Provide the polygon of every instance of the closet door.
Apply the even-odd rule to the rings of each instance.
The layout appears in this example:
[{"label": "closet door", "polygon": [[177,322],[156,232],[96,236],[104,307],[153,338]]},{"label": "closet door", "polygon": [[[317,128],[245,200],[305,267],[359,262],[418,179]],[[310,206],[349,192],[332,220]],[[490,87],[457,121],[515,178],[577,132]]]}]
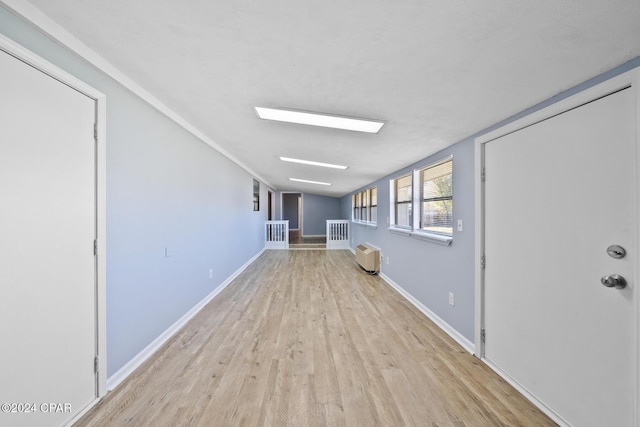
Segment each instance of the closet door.
[{"label": "closet door", "polygon": [[96,234],[96,158],[94,134],[96,107],[94,100],[8,54],[0,50],[0,194],[0,336],[2,340],[0,371],[0,403],[4,404],[0,413],[0,425],[23,426],[53,426],[63,424],[96,399],[96,375],[94,371],[94,359],[96,355],[96,271],[94,249]]}]

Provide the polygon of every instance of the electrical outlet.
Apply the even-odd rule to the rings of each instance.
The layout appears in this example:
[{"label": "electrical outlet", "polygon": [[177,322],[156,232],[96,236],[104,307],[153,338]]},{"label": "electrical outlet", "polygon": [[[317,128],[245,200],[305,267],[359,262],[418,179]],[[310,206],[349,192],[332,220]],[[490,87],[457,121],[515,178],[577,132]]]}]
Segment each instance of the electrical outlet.
[{"label": "electrical outlet", "polygon": [[453,293],[451,292],[449,292],[449,305],[454,306],[455,304],[455,298]]},{"label": "electrical outlet", "polygon": [[386,264],[389,265],[390,263],[390,259],[387,255],[386,260]]},{"label": "electrical outlet", "polygon": [[213,269],[209,269],[209,279],[212,279],[213,277]]}]

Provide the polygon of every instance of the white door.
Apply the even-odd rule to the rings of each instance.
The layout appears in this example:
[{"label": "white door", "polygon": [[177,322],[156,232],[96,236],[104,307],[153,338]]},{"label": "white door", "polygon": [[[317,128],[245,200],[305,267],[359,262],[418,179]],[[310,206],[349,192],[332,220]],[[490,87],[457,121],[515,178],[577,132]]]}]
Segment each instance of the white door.
[{"label": "white door", "polygon": [[[485,253],[486,257],[484,314],[486,335],[485,358],[540,401],[571,426],[631,426],[633,422],[636,336],[634,300],[634,263],[639,259],[634,247],[635,224],[634,220],[635,116],[633,89],[625,89],[588,103],[491,141],[485,144]],[[600,278],[617,273],[630,281],[624,289],[604,287]],[[607,247],[616,244],[624,247],[628,253],[621,260],[607,255]]]},{"label": "white door", "polygon": [[23,426],[54,426],[63,424],[96,398],[96,376],[94,372],[94,358],[96,354],[96,272],[93,246],[96,233],[96,212],[95,149],[94,145],[95,101],[0,50],[0,336],[3,340],[0,355],[0,425]]}]

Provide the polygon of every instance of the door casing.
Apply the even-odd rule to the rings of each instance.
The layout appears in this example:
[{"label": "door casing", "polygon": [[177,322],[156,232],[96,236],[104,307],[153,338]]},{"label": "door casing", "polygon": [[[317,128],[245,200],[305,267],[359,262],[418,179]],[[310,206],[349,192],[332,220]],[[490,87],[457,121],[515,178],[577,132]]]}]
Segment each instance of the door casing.
[{"label": "door casing", "polygon": [[95,145],[96,161],[96,234],[97,238],[96,255],[96,299],[97,331],[96,353],[98,357],[98,365],[96,398],[93,403],[82,412],[77,414],[72,422],[88,411],[100,398],[106,394],[106,376],[107,372],[106,355],[106,210],[105,206],[106,198],[106,96],[77,78],[49,62],[43,59],[19,44],[0,34],[0,50],[20,60],[94,100],[96,104],[96,141]]},{"label": "door casing", "polygon": [[[640,224],[640,177],[639,173],[640,161],[640,118],[638,114],[640,110],[640,69],[634,69],[569,97],[479,137],[475,141],[475,220],[477,225],[475,234],[475,356],[484,360],[485,351],[483,337],[485,308],[484,291],[484,274],[483,261],[485,242],[484,191],[483,181],[484,147],[489,142],[523,128],[530,126],[613,92],[627,87],[633,92],[635,112],[635,160],[633,170],[634,181],[632,185],[634,197],[632,203],[634,208],[633,217],[636,224]],[[633,305],[635,314],[634,333],[636,340],[634,347],[636,364],[631,374],[634,379],[634,403],[640,400],[640,292],[636,289],[640,275],[640,260],[636,260],[633,269],[633,276],[630,282],[636,288],[633,299]],[[563,422],[538,399],[502,373],[496,371],[508,382],[557,422]],[[636,225],[632,251],[635,257],[640,247],[640,226]],[[640,425],[640,405],[636,403],[634,409],[634,425]]]}]

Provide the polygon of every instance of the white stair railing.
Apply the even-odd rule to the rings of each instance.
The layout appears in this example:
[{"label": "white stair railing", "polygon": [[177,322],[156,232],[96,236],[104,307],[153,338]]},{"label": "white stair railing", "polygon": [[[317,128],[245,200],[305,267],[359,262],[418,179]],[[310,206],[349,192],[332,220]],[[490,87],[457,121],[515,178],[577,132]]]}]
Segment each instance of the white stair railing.
[{"label": "white stair railing", "polygon": [[349,220],[326,220],[326,249],[349,249]]},{"label": "white stair railing", "polygon": [[282,221],[265,221],[265,248],[270,249],[289,249],[289,220]]}]

